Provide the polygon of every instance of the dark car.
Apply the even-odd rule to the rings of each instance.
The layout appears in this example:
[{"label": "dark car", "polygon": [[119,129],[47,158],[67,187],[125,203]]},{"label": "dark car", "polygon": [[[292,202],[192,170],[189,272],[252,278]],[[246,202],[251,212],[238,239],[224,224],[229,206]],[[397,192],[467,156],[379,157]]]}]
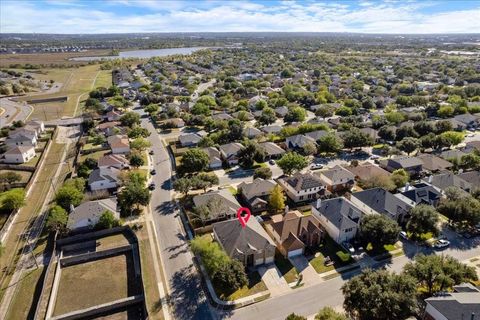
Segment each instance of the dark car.
[{"label": "dark car", "polygon": [[150,155],[153,155],[154,153],[153,149],[152,151],[151,149],[149,152]]},{"label": "dark car", "polygon": [[151,175],[155,175],[156,174],[156,170],[154,169],[153,168],[150,172]]},{"label": "dark car", "polygon": [[156,187],[155,183],[150,183],[152,184],[149,184],[148,188],[151,190],[154,190]]}]

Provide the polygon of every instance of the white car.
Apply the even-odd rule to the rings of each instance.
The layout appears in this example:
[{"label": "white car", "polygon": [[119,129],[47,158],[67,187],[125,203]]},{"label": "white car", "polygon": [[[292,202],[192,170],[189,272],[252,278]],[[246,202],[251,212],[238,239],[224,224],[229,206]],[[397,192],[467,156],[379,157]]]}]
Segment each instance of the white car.
[{"label": "white car", "polygon": [[370,158],[370,159],[375,160],[380,158],[380,156],[376,155],[372,155]]},{"label": "white car", "polygon": [[323,167],[323,165],[319,164],[314,164],[316,163],[312,164],[310,168],[313,170],[322,169]]},{"label": "white car", "polygon": [[439,249],[445,248],[449,246],[450,244],[449,240],[441,239],[436,241],[435,242],[433,245],[434,248]]},{"label": "white car", "polygon": [[406,232],[405,231],[401,231],[399,234],[400,237],[406,240],[408,240],[408,237]]},{"label": "white car", "polygon": [[355,249],[354,248],[351,244],[347,242],[344,242],[343,241],[342,246],[351,253],[353,253],[351,254],[355,253]]}]

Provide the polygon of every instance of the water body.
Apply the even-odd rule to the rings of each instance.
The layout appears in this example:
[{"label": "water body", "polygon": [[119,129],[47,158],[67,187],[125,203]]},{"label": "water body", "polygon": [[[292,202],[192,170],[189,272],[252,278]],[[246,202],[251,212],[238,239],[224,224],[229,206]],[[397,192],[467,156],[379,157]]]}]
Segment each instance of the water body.
[{"label": "water body", "polygon": [[155,49],[138,50],[128,51],[121,51],[118,56],[92,56],[78,57],[72,58],[69,60],[80,61],[108,60],[123,58],[129,58],[146,59],[159,56],[167,56],[180,54],[183,55],[188,55],[196,51],[204,49],[208,49],[208,47],[184,47],[182,48],[177,48]]}]

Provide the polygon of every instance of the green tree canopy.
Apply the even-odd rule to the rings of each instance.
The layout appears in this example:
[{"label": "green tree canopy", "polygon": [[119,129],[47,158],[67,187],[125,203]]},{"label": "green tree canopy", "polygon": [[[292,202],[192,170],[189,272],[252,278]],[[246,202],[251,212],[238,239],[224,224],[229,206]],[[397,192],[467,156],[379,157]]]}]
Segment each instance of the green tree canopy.
[{"label": "green tree canopy", "polygon": [[3,210],[8,212],[20,209],[22,207],[26,204],[26,199],[25,201],[26,195],[24,189],[19,188],[15,188],[4,192],[0,195],[0,202]]},{"label": "green tree canopy", "polygon": [[300,171],[305,168],[307,167],[308,163],[307,159],[303,156],[295,152],[288,152],[282,156],[282,158],[277,161],[277,164],[282,170],[286,175],[290,175],[295,172]]},{"label": "green tree canopy", "polygon": [[50,232],[62,232],[66,228],[68,220],[68,214],[66,210],[60,206],[58,205],[54,205],[49,211],[46,222],[46,226]]},{"label": "green tree canopy", "polygon": [[363,217],[360,224],[360,236],[366,244],[371,243],[374,247],[382,249],[384,245],[393,244],[397,241],[398,235],[401,230],[397,222],[383,215],[371,214]]},{"label": "green tree canopy", "polygon": [[204,151],[195,147],[194,149],[190,149],[185,152],[182,157],[181,162],[181,171],[187,173],[191,173],[200,172],[206,170],[208,167],[209,162],[209,158],[208,154]]},{"label": "green tree canopy", "polygon": [[315,320],[348,320],[347,317],[340,313],[336,311],[331,307],[324,307],[317,314],[316,313]]},{"label": "green tree canopy", "polygon": [[437,225],[440,219],[438,212],[431,206],[427,205],[418,205],[410,211],[411,218],[410,216],[406,227],[408,231],[412,233],[413,238],[420,238],[421,235],[427,233],[438,234],[438,229]]}]

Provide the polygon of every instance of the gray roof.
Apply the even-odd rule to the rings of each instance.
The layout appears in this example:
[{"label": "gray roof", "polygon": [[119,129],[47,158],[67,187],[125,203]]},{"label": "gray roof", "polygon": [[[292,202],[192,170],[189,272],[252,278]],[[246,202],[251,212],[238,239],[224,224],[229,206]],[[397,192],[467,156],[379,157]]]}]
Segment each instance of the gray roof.
[{"label": "gray roof", "polygon": [[262,134],[262,130],[261,132],[259,129],[252,127],[248,127],[244,129],[244,135],[250,138],[258,136]]},{"label": "gray roof", "polygon": [[306,136],[302,134],[298,134],[298,135],[291,136],[286,138],[286,143],[288,148],[302,148],[306,145],[310,143],[312,144],[316,144],[316,140],[313,138]]},{"label": "gray roof", "polygon": [[473,188],[480,188],[480,171],[472,171],[468,172],[464,172],[457,175],[457,176],[471,184]]},{"label": "gray roof", "polygon": [[328,135],[328,132],[324,130],[316,130],[318,131],[314,131],[306,133],[305,132],[305,136],[312,138],[316,141],[325,136]]},{"label": "gray roof", "polygon": [[266,133],[277,133],[281,131],[282,127],[278,125],[271,125],[269,126],[265,126],[260,129]]},{"label": "gray roof", "polygon": [[432,171],[438,171],[447,169],[453,166],[452,163],[449,162],[443,159],[433,155],[429,154],[422,154],[415,157],[418,159],[423,163],[422,167],[427,170]]},{"label": "gray roof", "polygon": [[95,182],[107,180],[111,182],[116,182],[117,184],[119,180],[118,177],[119,170],[112,167],[101,167],[103,168],[96,169],[91,172],[89,177],[88,182],[89,185]]},{"label": "gray roof", "polygon": [[246,199],[249,200],[255,197],[265,196],[269,195],[272,190],[277,184],[272,180],[265,180],[258,178],[250,183],[242,182],[238,187]]},{"label": "gray roof", "polygon": [[280,147],[276,144],[272,142],[263,142],[258,145],[265,151],[268,156],[279,155],[284,154],[286,151]]},{"label": "gray roof", "polygon": [[326,200],[322,200],[317,210],[331,222],[337,229],[342,230],[348,228],[353,228],[357,226],[362,215],[360,210],[352,203],[347,199],[343,197],[339,197],[332,199]]},{"label": "gray roof", "polygon": [[432,297],[425,300],[427,304],[431,305],[434,308],[448,320],[470,320],[473,313],[476,315],[475,318],[476,320],[480,314],[480,292],[454,292],[448,294],[445,296]]},{"label": "gray roof", "polygon": [[293,176],[285,178],[285,182],[289,184],[291,186],[297,191],[309,189],[317,187],[322,187],[324,186],[322,182],[319,178],[315,176],[310,173],[297,173],[293,175]]},{"label": "gray roof", "polygon": [[75,208],[69,214],[67,226],[70,229],[83,220],[89,221],[96,222],[105,211],[111,211],[118,220],[119,214],[117,211],[117,205],[116,198],[108,198],[104,199],[92,201],[88,201],[81,204]]},{"label": "gray roof", "polygon": [[441,153],[440,156],[441,157],[444,159],[448,160],[451,159],[459,159],[463,156],[467,154],[466,153],[460,150],[456,149],[451,149],[453,150],[447,150]]},{"label": "gray roof", "polygon": [[182,145],[187,144],[198,144],[202,138],[198,134],[194,133],[186,133],[188,134],[183,134],[179,136],[179,140]]},{"label": "gray roof", "polygon": [[428,185],[424,183],[420,183],[415,185],[414,185],[412,189],[402,192],[401,194],[416,204],[427,204],[432,205],[438,201],[439,201],[441,197],[441,193],[432,186]]},{"label": "gray roof", "polygon": [[324,176],[332,181],[333,184],[340,184],[350,182],[354,182],[355,178],[355,176],[353,173],[339,165],[336,165],[334,168],[319,172],[317,174]]},{"label": "gray roof", "polygon": [[423,162],[421,160],[414,157],[396,157],[398,158],[394,158],[388,159],[388,161],[395,162],[399,164],[402,168],[409,168],[417,166],[422,166],[423,164]]},{"label": "gray roof", "polygon": [[219,203],[214,208],[210,208],[211,210],[211,214],[210,219],[214,219],[226,215],[235,215],[237,211],[241,206],[235,198],[228,189],[223,189],[215,191],[210,191],[206,193],[194,196],[193,200],[195,207],[203,206],[207,206],[214,202]]},{"label": "gray roof", "polygon": [[442,190],[452,186],[460,188],[460,189],[468,192],[472,189],[472,185],[468,182],[457,175],[451,172],[444,173],[430,176],[424,179],[423,181],[427,182],[436,187]]},{"label": "gray roof", "polygon": [[467,125],[471,124],[472,123],[478,122],[479,118],[478,117],[468,113],[464,113],[466,114],[461,114],[454,116],[454,119]]},{"label": "gray roof", "polygon": [[240,150],[242,147],[243,149],[243,145],[239,143],[227,143],[229,144],[220,145],[219,148],[220,152],[226,157],[228,157],[232,155],[236,155]]},{"label": "gray roof", "polygon": [[394,196],[393,194],[386,190],[381,188],[375,188],[357,192],[351,195],[356,198],[372,209],[381,214],[384,214],[392,218],[401,213],[405,213],[409,211],[412,207],[411,205]]},{"label": "gray roof", "polygon": [[234,219],[213,224],[213,230],[217,240],[230,257],[243,261],[245,256],[249,254],[258,253],[265,251],[272,253],[275,249],[275,245],[273,241],[262,227],[255,217],[251,217],[244,228],[237,219]]}]

